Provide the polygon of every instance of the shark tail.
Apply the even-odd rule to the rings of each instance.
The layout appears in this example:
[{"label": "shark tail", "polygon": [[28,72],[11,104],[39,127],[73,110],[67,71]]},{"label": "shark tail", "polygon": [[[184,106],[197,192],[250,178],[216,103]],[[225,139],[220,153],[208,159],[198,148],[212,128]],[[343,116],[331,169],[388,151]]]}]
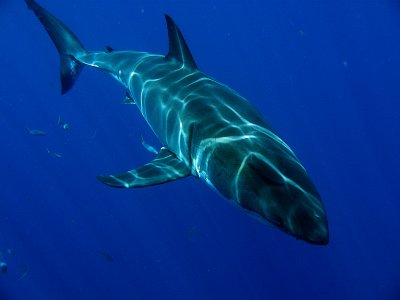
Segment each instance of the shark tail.
[{"label": "shark tail", "polygon": [[26,3],[29,9],[33,11],[43,25],[56,47],[60,56],[60,63],[61,93],[64,94],[70,90],[84,66],[84,64],[78,60],[79,57],[88,53],[87,51],[72,31],[59,20],[38,4],[33,0],[25,0]]}]

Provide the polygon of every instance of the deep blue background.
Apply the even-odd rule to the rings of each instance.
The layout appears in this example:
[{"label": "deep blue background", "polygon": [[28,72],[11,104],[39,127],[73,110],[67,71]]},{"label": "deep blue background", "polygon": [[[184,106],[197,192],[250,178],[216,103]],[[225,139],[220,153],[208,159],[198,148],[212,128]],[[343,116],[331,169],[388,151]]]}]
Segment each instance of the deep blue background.
[{"label": "deep blue background", "polygon": [[[124,89],[106,74],[86,67],[72,91],[60,97],[58,54],[41,25],[22,1],[0,0],[0,127],[1,132],[0,163],[0,250],[9,266],[9,274],[0,274],[0,299],[400,299],[400,205],[399,200],[400,128],[400,4],[396,1],[311,1],[299,0],[239,1],[117,0],[113,1],[43,0],[39,2],[65,22],[73,30],[88,49],[101,50],[110,45],[114,48],[167,53],[167,37],[163,13],[169,13],[179,25],[201,70],[234,88],[256,106],[296,152],[310,173],[323,197],[329,219],[331,239],[327,248],[309,245],[257,221],[230,204],[196,178],[189,178],[157,187],[127,190],[112,189],[96,181],[95,175],[126,171],[153,158],[141,145],[140,135],[158,148],[158,142],[135,107],[120,104],[124,96]],[[47,131],[46,137],[32,136],[26,131],[26,126]],[[66,131],[57,126],[58,114],[72,126]],[[28,266],[28,275],[20,280],[22,263]],[[59,159],[49,156],[45,148],[63,155]],[[7,254],[6,249],[12,249],[16,255]]]}]

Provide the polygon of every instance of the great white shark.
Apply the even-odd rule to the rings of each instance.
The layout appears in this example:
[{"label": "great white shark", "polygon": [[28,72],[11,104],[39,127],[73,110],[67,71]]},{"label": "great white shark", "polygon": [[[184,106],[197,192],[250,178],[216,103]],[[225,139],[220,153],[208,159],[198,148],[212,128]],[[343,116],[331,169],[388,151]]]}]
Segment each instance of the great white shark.
[{"label": "great white shark", "polygon": [[115,51],[110,47],[105,51],[88,51],[69,28],[33,0],[24,0],[29,8],[34,12],[54,43],[60,56],[62,95],[70,90],[84,66],[94,67],[107,72],[124,86],[128,97],[134,101],[145,119],[163,146],[158,152],[154,160],[142,166],[121,174],[96,177],[102,182],[112,187],[127,188],[141,187],[155,185],[190,176],[194,176],[200,178],[232,202],[261,218],[273,224],[285,232],[298,238],[314,244],[328,245],[329,235],[326,213],[320,196],[305,169],[289,146],[284,142],[251,104],[231,88],[208,76],[199,70],[181,32],[171,17],[165,15],[168,30],[169,50],[168,55],[162,55],[132,51]]}]

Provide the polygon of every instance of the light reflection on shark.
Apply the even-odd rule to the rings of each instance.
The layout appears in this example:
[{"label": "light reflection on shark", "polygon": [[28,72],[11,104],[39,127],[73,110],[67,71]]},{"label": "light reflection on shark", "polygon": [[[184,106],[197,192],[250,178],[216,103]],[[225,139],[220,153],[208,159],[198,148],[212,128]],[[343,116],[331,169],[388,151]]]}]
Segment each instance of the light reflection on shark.
[{"label": "light reflection on shark", "polygon": [[169,52],[166,56],[134,51],[108,51],[88,52],[74,34],[60,21],[33,0],[25,0],[44,26],[60,53],[62,93],[64,94],[71,88],[83,67],[87,65],[107,72],[122,84],[127,89],[127,94],[135,103],[163,146],[153,161],[145,165],[122,174],[97,177],[102,182],[113,187],[130,188],[160,184],[192,175],[202,179],[228,199],[245,209],[272,223],[285,232],[311,243],[324,245],[328,243],[329,237],[326,214],[319,195],[304,168],[288,145],[281,139],[249,102],[233,90],[209,77],[199,70],[179,29],[170,17],[166,15],[169,40]]}]

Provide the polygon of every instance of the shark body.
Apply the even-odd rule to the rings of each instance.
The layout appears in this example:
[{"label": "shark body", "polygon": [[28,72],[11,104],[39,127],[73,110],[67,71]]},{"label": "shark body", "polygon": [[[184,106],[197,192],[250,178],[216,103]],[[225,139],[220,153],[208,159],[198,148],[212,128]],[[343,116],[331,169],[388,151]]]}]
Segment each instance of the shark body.
[{"label": "shark body", "polygon": [[320,196],[304,168],[288,145],[284,142],[251,104],[231,88],[211,78],[199,70],[179,29],[170,17],[166,16],[169,40],[169,52],[166,56],[142,52],[108,50],[95,52],[87,51],[75,35],[60,21],[33,0],[25,0],[44,26],[60,53],[62,94],[66,93],[72,86],[84,66],[90,66],[107,72],[117,80],[126,88],[128,97],[134,100],[139,110],[163,145],[154,160],[145,165],[121,174],[106,176],[97,176],[100,181],[110,186],[124,188],[140,187],[160,184],[192,175],[201,178],[225,197],[243,208],[272,223],[285,232],[311,243],[324,245],[328,243],[329,235],[326,215]]}]

